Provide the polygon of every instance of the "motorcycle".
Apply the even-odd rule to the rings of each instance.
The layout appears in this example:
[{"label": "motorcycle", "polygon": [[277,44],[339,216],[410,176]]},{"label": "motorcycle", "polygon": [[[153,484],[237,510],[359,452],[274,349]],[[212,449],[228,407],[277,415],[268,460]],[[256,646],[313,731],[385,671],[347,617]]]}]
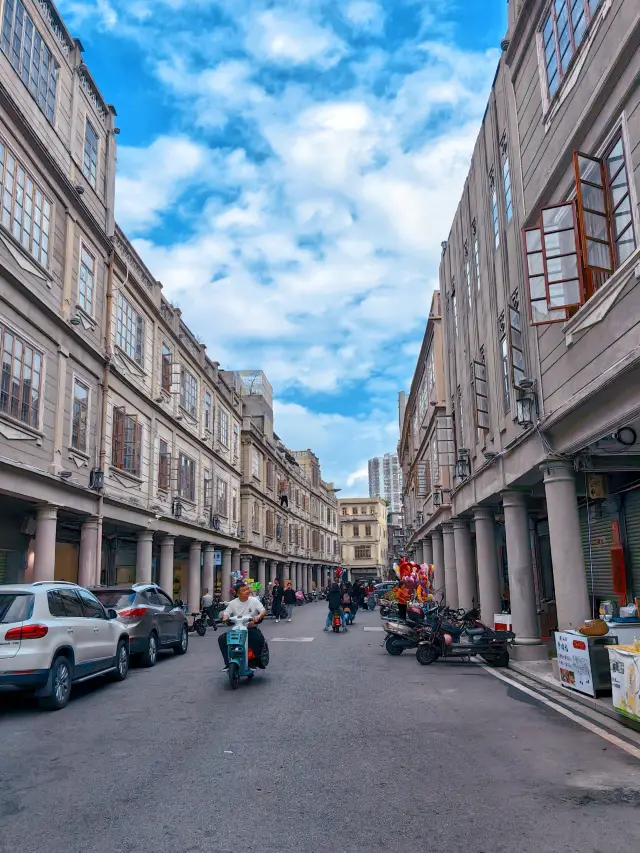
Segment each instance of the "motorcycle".
[{"label": "motorcycle", "polygon": [[342,614],[338,611],[333,611],[332,615],[331,622],[332,629],[334,633],[340,633],[342,626]]},{"label": "motorcycle", "polygon": [[470,660],[475,656],[481,656],[489,666],[506,667],[509,663],[509,650],[515,639],[515,634],[510,631],[496,631],[474,620],[475,627],[470,627],[468,623],[456,626],[445,623],[441,613],[437,612],[432,618],[426,620],[416,649],[416,661],[422,665],[429,665],[441,658],[458,658]]},{"label": "motorcycle", "polygon": [[296,604],[297,606],[301,606],[305,604],[305,597],[303,592],[298,590],[295,594],[296,600]]},{"label": "motorcycle", "polygon": [[258,662],[252,650],[248,648],[248,623],[254,618],[249,615],[242,617],[230,618],[229,622],[233,625],[226,633],[226,638],[228,654],[228,676],[230,685],[233,690],[237,689],[242,677],[252,680],[255,674],[255,670],[260,665],[265,669],[269,661],[269,652],[266,640],[265,642],[260,662]]},{"label": "motorcycle", "polygon": [[203,612],[197,612],[191,614],[193,621],[191,625],[187,625],[187,629],[190,634],[194,632],[201,636],[205,636],[207,629],[207,615]]}]

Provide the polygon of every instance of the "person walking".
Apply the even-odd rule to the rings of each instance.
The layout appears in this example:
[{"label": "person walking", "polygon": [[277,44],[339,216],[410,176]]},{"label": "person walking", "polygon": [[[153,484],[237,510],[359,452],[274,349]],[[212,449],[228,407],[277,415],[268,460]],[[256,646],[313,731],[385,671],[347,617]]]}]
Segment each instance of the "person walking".
[{"label": "person walking", "polygon": [[407,606],[411,596],[409,591],[402,580],[398,585],[397,592],[397,598],[398,612],[400,619],[405,620],[407,619]]},{"label": "person walking", "polygon": [[279,578],[276,578],[273,585],[272,592],[272,597],[273,601],[272,606],[273,616],[274,614],[277,623],[279,622],[282,615],[283,608],[282,603],[285,591]]},{"label": "person walking", "polygon": [[286,610],[287,621],[292,622],[292,615],[294,607],[296,604],[296,595],[291,582],[289,581],[284,592],[284,603]]}]

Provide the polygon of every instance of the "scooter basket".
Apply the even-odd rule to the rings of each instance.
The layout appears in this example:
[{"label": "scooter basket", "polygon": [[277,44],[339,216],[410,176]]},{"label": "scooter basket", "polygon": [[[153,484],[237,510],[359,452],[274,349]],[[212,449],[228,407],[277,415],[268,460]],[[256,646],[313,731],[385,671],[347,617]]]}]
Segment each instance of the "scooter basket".
[{"label": "scooter basket", "polygon": [[246,641],[247,633],[246,631],[228,630],[226,636],[227,646],[235,645],[244,648]]}]

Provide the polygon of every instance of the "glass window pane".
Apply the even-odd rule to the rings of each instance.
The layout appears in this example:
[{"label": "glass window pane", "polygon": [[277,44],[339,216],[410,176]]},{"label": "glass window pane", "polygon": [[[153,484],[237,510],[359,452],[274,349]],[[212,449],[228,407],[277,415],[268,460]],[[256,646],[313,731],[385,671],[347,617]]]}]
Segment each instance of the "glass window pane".
[{"label": "glass window pane", "polygon": [[544,271],[543,266],[543,259],[542,252],[536,252],[528,255],[527,260],[528,271],[531,276],[542,275]]},{"label": "glass window pane", "polygon": [[539,229],[532,230],[526,231],[526,244],[527,252],[535,252],[541,250],[541,233]]},{"label": "glass window pane", "polygon": [[547,276],[550,283],[572,279],[578,277],[578,272],[577,255],[573,255],[558,257],[547,261]]},{"label": "glass window pane", "polygon": [[567,255],[576,251],[575,232],[571,230],[569,231],[560,231],[545,235],[545,249],[548,260],[559,255]]},{"label": "glass window pane", "polygon": [[579,281],[576,279],[572,281],[566,281],[561,284],[550,285],[549,290],[549,309],[580,304],[581,300],[580,285]]},{"label": "glass window pane", "polygon": [[604,189],[600,187],[596,187],[581,182],[580,186],[583,204],[584,208],[597,211],[604,214],[606,211],[605,196]]},{"label": "glass window pane", "polygon": [[611,270],[611,262],[608,244],[587,240],[587,262],[589,266],[600,268],[607,270]]},{"label": "glass window pane", "polygon": [[596,238],[604,241],[608,241],[607,224],[607,220],[606,216],[585,211],[584,216],[584,221],[586,236],[592,238]]},{"label": "glass window pane", "polygon": [[530,279],[530,292],[532,300],[541,299],[546,299],[546,289],[544,276],[537,276]]},{"label": "glass window pane", "polygon": [[623,213],[617,214],[614,218],[614,235],[616,239],[625,231],[632,221],[631,212],[627,213]]},{"label": "glass window pane", "polygon": [[570,204],[544,209],[542,215],[542,220],[545,232],[550,232],[558,230],[573,228],[573,210]]},{"label": "glass window pane", "polygon": [[633,228],[629,228],[628,230],[618,242],[617,240],[617,247],[618,263],[621,264],[632,254],[635,249],[636,245],[635,237]]}]

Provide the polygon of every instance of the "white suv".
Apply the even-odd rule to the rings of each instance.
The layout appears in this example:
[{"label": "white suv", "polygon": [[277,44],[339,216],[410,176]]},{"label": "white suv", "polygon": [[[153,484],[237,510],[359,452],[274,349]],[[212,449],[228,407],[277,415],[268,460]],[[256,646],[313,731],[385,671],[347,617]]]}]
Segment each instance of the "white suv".
[{"label": "white suv", "polygon": [[125,627],[118,621],[116,611],[107,611],[91,592],[75,584],[62,582],[37,582],[30,584],[0,585],[0,687],[6,686],[34,692],[42,707],[52,710],[61,709],[67,704],[73,683],[108,674],[116,681],[124,681],[129,670],[129,638]]}]

